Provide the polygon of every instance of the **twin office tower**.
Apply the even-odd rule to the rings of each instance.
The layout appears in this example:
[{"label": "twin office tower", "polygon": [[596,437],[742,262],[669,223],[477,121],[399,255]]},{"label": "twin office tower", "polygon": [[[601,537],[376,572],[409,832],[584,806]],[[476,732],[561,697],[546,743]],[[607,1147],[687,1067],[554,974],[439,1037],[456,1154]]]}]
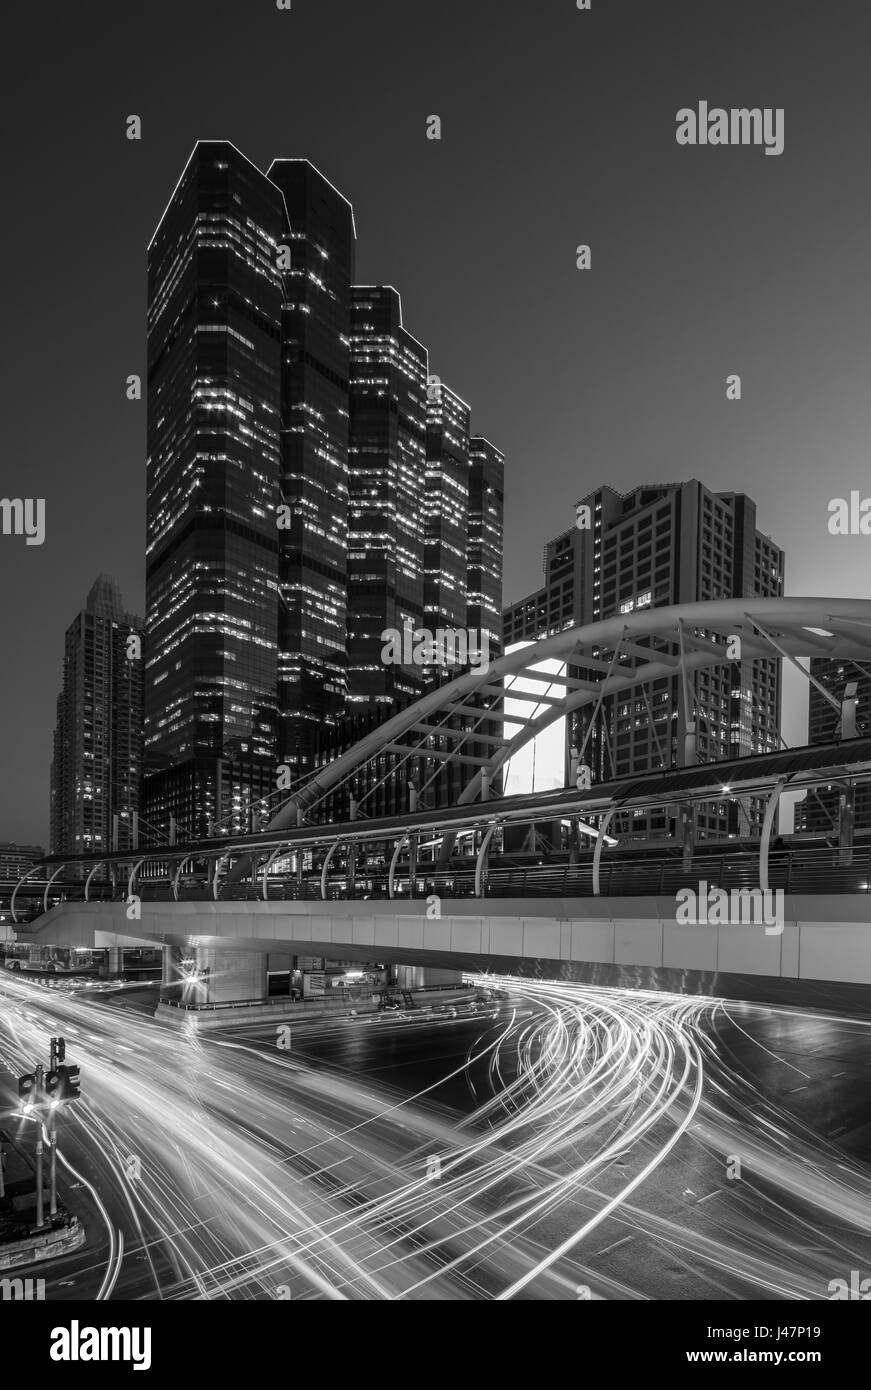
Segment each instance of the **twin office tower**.
[{"label": "twin office tower", "polygon": [[278,762],[301,777],[350,738],[362,720],[379,719],[419,693],[428,674],[415,667],[385,666],[381,658],[385,628],[475,628],[497,652],[501,636],[503,457],[491,443],[470,433],[470,409],[430,373],[426,349],[403,327],[399,295],[392,287],[354,285],[355,230],[352,206],[306,159],[276,160],[264,175],[229,142],[200,142],[194,149],[151,241],[148,254],[148,432],[144,818],[164,828],[172,816],[184,834],[201,835],[212,825],[244,829],[252,803],[273,793]]}]

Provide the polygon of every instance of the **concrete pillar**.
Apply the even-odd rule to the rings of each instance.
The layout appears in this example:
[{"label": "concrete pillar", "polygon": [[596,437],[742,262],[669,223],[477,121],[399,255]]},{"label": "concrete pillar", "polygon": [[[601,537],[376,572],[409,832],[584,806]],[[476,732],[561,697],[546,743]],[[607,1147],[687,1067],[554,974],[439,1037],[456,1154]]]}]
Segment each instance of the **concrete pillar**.
[{"label": "concrete pillar", "polygon": [[160,994],[161,1002],[179,998],[181,994],[180,965],[182,957],[182,951],[178,946],[166,943],[163,948],[162,979]]},{"label": "concrete pillar", "polygon": [[106,947],[105,973],[109,978],[119,976],[123,968],[123,948],[117,945]]},{"label": "concrete pillar", "polygon": [[839,797],[838,818],[838,845],[839,849],[838,862],[843,865],[850,865],[853,861],[853,853],[855,818],[855,788],[853,784],[849,784],[841,789]]},{"label": "concrete pillar", "polygon": [[234,1001],[265,1000],[268,996],[267,969],[267,951],[238,951],[209,947],[196,947],[197,972],[199,979],[199,1002],[213,1004]]}]

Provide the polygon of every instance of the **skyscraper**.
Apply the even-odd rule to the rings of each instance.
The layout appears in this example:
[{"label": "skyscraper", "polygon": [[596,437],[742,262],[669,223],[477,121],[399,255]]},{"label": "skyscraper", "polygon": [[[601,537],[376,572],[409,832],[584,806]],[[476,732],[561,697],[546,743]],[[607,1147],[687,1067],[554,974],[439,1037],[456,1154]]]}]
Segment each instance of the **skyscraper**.
[{"label": "skyscraper", "polygon": [[426,465],[424,561],[424,625],[433,631],[441,627],[462,628],[466,626],[470,466],[469,461],[470,407],[444,383],[435,378],[427,391],[426,434]]},{"label": "skyscraper", "polygon": [[[458,673],[435,665],[395,664],[382,660],[385,631],[446,628],[487,630],[490,658],[498,654],[501,635],[502,547],[504,460],[498,450],[481,437],[470,438],[470,409],[454,391],[428,372],[427,352],[403,327],[399,294],[390,286],[354,286],[352,319],[348,618],[349,698],[347,715],[334,734],[327,730],[319,741],[319,762],[329,762],[429,687]],[[439,733],[420,741],[419,732],[390,748],[328,801],[329,814],[339,819],[347,814],[351,794],[369,816],[406,811],[414,798],[428,806],[447,805],[463,788],[470,763],[447,758],[452,742]],[[463,715],[464,759],[487,755],[474,733],[500,737],[501,723],[483,716],[498,703],[492,696],[470,698],[483,715]],[[408,755],[401,750],[421,741],[420,751]],[[462,716],[452,716],[452,729]]]},{"label": "skyscraper", "polygon": [[[575,623],[587,624],[644,608],[727,598],[782,595],[785,555],[755,526],[755,503],[745,495],[714,493],[694,479],[688,483],[642,486],[622,495],[605,486],[588,495],[577,506],[589,508],[590,528],[575,526],[549,543],[544,551],[546,586],[504,610],[505,644],[531,640]],[[690,683],[691,707],[687,710],[678,674],[606,699],[594,728],[589,727],[593,707],[579,711],[569,736],[575,747],[585,746],[584,761],[591,767],[595,782],[683,763],[689,723],[695,716],[697,758],[705,763],[779,748],[781,693],[780,665],[774,657],[732,662],[698,671]],[[759,822],[759,805],[724,801],[698,810],[695,829],[701,837],[753,833]],[[634,830],[647,836],[666,831],[665,814],[655,812],[634,822]],[[573,665],[568,674],[581,679],[597,679],[596,670]],[[613,653],[592,648],[590,655],[608,661]],[[657,649],[676,656],[677,641]]]},{"label": "skyscraper", "polygon": [[280,474],[282,287],[277,251],[285,225],[280,190],[228,142],[200,142],[192,153],[148,248],[147,659],[145,705],[145,746],[150,772],[145,791],[147,821],[163,831],[173,817],[182,836],[205,834],[212,823],[243,830],[249,823],[251,804],[273,790],[277,741],[278,505]]},{"label": "skyscraper", "polygon": [[298,776],[311,769],[314,731],[334,725],[344,708],[346,696],[346,646],[350,304],[355,248],[355,233],[352,206],[309,161],[280,159],[271,165],[267,175],[283,196],[282,240],[289,253],[290,267],[283,270],[281,393],[281,500],[289,509],[289,525],[280,528],[278,654],[279,756]]},{"label": "skyscraper", "polygon": [[350,710],[370,702],[388,708],[421,692],[420,668],[382,663],[383,632],[388,629],[401,630],[406,622],[420,628],[424,611],[424,530],[427,351],[403,326],[400,296],[392,286],[353,286],[352,294],[350,425],[350,523],[348,569],[348,693]]},{"label": "skyscraper", "polygon": [[502,652],[502,597],[504,529],[504,455],[482,435],[471,436],[469,443],[468,524],[466,590],[467,597],[466,624],[471,630],[486,633],[491,659]]},{"label": "skyscraper", "polygon": [[[271,813],[277,765],[289,765],[291,787],[364,729],[380,722],[444,674],[435,668],[382,661],[385,629],[465,627],[472,609],[492,625],[501,585],[502,456],[483,440],[471,460],[468,407],[445,386],[428,405],[426,349],[403,326],[399,293],[390,286],[353,286],[355,231],[352,205],[305,159],[277,159],[264,175],[229,142],[199,142],[189,160],[149,245],[148,374],[148,504],[145,818],[154,844],[219,831],[244,831]],[[470,541],[470,490],[475,490],[474,542]]]},{"label": "skyscraper", "polygon": [[85,606],[66,631],[62,686],[58,698],[51,770],[50,847],[52,853],[82,854],[133,847],[142,767],[143,661],[141,655],[142,619],[125,612],[118,587],[110,578],[101,575],[90,589]]}]

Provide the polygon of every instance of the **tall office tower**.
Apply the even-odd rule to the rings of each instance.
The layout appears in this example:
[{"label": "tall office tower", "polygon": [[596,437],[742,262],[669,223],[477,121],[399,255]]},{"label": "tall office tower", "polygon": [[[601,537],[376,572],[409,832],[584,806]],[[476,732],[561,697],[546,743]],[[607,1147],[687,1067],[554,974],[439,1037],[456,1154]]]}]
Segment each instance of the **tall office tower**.
[{"label": "tall office tower", "polygon": [[350,714],[356,706],[376,704],[392,711],[423,688],[420,667],[383,663],[384,630],[402,631],[405,622],[419,629],[424,613],[424,517],[426,449],[427,352],[403,326],[400,297],[391,286],[354,286],[352,292],[350,424],[350,485],[348,571],[348,694]]},{"label": "tall office tower", "polygon": [[[466,589],[467,593],[466,626],[476,633],[492,664],[503,653],[502,630],[502,599],[504,544],[504,455],[483,436],[471,436],[469,443],[469,499]],[[475,731],[491,741],[486,747],[476,744],[472,745],[475,756],[488,759],[496,746],[492,740],[503,738],[505,731],[502,698],[492,694],[474,694],[467,703],[493,712],[493,719],[473,720]],[[500,797],[504,788],[503,774],[499,773],[488,790],[491,797]]]},{"label": "tall office tower", "polygon": [[141,649],[143,620],[125,612],[118,587],[110,578],[101,575],[90,589],[85,606],[66,632],[62,687],[58,697],[51,772],[50,830],[51,853],[81,854],[134,847],[142,765],[143,660],[128,639],[137,638]]},{"label": "tall office tower", "polygon": [[[475,633],[475,644],[491,663],[501,655],[501,617],[503,544],[504,456],[482,436],[469,437],[469,411],[462,401],[441,384],[441,401],[431,403],[428,436],[428,497],[431,506],[427,534],[438,537],[438,545],[429,548],[428,576],[433,596],[427,604],[429,627],[458,626]],[[450,727],[463,733],[462,743],[434,736],[430,742],[437,752],[458,749],[461,758],[434,762],[421,783],[432,806],[454,805],[470,776],[470,765],[462,757],[487,762],[503,737],[502,694],[474,692],[466,697],[467,713],[450,717]],[[489,797],[501,795],[503,781],[500,773],[489,786]],[[456,563],[461,548],[465,559]]]},{"label": "tall office tower", "polygon": [[[466,403],[436,376],[428,376],[426,435],[426,480],[424,502],[424,627],[435,633],[440,629],[465,630],[468,594],[470,409]],[[468,764],[436,756],[415,780],[422,793],[424,804],[443,806],[456,800],[468,776]],[[444,683],[460,673],[461,667],[424,666],[425,685]],[[470,741],[474,720],[470,719],[462,754],[469,757],[483,751],[480,742],[473,747]],[[435,753],[449,751],[449,740],[435,736],[429,742]],[[487,732],[482,724],[478,732]],[[452,719],[455,728],[460,721]]]},{"label": "tall office tower", "polygon": [[[755,504],[742,494],[715,494],[695,480],[686,483],[638,487],[623,496],[604,486],[583,499],[593,522],[588,530],[575,527],[550,542],[545,551],[546,586],[505,610],[505,644],[547,635],[573,623],[588,623],[649,607],[737,597],[778,596],[783,592],[784,553],[755,528]],[[588,727],[593,707],[579,712],[569,736],[598,781],[685,763],[688,725],[696,716],[696,759],[706,763],[779,748],[781,693],[779,662],[768,658],[729,663],[697,672],[690,679],[686,703],[679,674],[605,700],[594,727]],[[699,838],[755,834],[761,821],[759,804],[724,802],[698,809],[695,829]],[[634,818],[630,831],[648,836],[667,832],[665,814],[656,811]],[[572,665],[568,674],[584,679],[599,675],[593,668]],[[593,647],[589,655],[609,662],[613,652]],[[677,639],[656,648],[669,655],[678,654]]]},{"label": "tall office tower", "polygon": [[502,653],[502,599],[504,531],[504,455],[482,436],[472,436],[469,442],[468,537],[466,584],[467,604],[465,621],[469,629],[487,634],[491,659]]},{"label": "tall office tower", "polygon": [[[849,687],[855,682],[855,693],[848,697],[855,700],[856,734],[867,737],[871,734],[871,673],[866,664],[827,658],[811,658],[810,674],[841,707]],[[837,833],[841,811],[841,788],[810,793],[796,808],[796,827],[808,833],[826,835]],[[817,687],[809,685],[808,743],[815,744],[834,742],[850,736],[850,726],[844,727],[841,714]],[[871,829],[871,787],[861,786],[855,789],[852,811],[854,829]]]},{"label": "tall office tower", "polygon": [[[319,740],[318,759],[322,764],[337,756],[434,683],[458,673],[431,666],[383,662],[386,630],[489,627],[491,658],[499,652],[504,458],[486,439],[469,440],[469,409],[455,393],[431,377],[427,388],[427,351],[403,328],[399,295],[390,286],[353,288],[352,333],[348,603],[349,704],[347,714],[334,735],[328,732]],[[500,736],[498,711],[490,721],[464,714],[464,762],[446,756],[456,743],[438,734],[422,741],[421,750],[408,757],[395,747],[330,799],[328,812],[338,819],[347,815],[352,794],[367,816],[405,812],[416,798],[425,806],[447,805],[458,793],[469,774],[469,757],[485,753],[473,734]],[[491,696],[480,698],[484,714],[499,703]],[[401,741],[407,746],[421,741],[419,731]]]},{"label": "tall office tower", "polygon": [[145,816],[159,843],[175,821],[179,839],[207,834],[211,824],[238,831],[250,825],[252,805],[274,790],[277,720],[278,506],[280,475],[282,284],[278,252],[284,230],[282,192],[228,142],[201,142],[196,145],[148,247],[147,659],[145,701],[145,752],[150,771],[145,788]]},{"label": "tall office tower", "polygon": [[469,456],[470,410],[465,402],[437,378],[430,378],[427,394],[426,421],[426,482],[424,502],[424,626],[433,631],[442,628],[465,629],[467,600],[467,559],[469,540]]},{"label": "tall office tower", "polygon": [[277,160],[267,174],[284,199],[283,243],[289,252],[290,268],[283,270],[281,448],[281,499],[289,508],[290,525],[279,528],[280,562],[278,681],[280,757],[299,776],[312,769],[315,732],[335,725],[346,699],[346,604],[348,532],[348,472],[350,305],[356,233],[351,205],[307,159]]}]

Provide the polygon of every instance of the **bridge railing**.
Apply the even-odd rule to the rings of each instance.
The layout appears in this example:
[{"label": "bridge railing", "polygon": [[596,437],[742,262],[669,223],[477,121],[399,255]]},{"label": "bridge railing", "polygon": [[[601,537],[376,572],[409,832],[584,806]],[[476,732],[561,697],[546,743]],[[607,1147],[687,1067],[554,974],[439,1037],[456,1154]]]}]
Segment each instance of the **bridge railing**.
[{"label": "bridge railing", "polygon": [[[343,871],[323,877],[319,869],[305,874],[272,874],[267,877],[268,901],[378,901],[397,905],[434,895],[446,899],[490,898],[569,898],[594,896],[594,870],[590,858],[574,863],[546,863],[515,867],[495,865],[476,882],[474,861],[468,860],[443,872],[421,867],[412,886],[407,875],[394,877],[392,898],[389,873],[381,870],[357,873],[351,886]],[[698,854],[685,860],[678,853],[657,857],[603,856],[599,868],[599,896],[674,896],[679,889],[706,883],[710,888],[735,889],[759,887],[759,859],[755,853],[727,852]],[[871,845],[846,850],[824,846],[771,852],[769,859],[769,887],[793,894],[871,894]],[[258,875],[256,882],[224,882],[219,886],[218,901],[263,901],[263,882]],[[137,895],[142,902],[173,900],[173,887],[169,878],[146,878],[137,883]],[[178,901],[213,901],[212,885],[182,878],[176,885]],[[27,931],[41,912],[44,885],[32,884],[33,896],[21,903],[19,930]],[[83,883],[55,881],[49,889],[49,903],[84,900]],[[126,902],[122,887],[103,883],[90,883],[89,902]]]}]

